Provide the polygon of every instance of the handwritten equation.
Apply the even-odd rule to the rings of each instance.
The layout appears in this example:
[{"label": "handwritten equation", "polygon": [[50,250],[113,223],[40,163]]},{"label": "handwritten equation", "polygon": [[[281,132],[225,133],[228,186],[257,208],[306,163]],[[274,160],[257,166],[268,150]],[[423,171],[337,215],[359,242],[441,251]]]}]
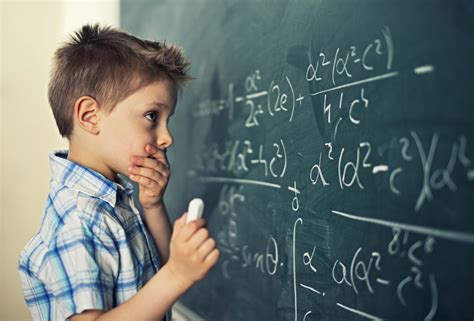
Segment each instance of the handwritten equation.
[{"label": "handwritten equation", "polygon": [[[317,239],[308,247],[311,232],[300,232],[308,224],[302,213],[318,207],[313,202],[313,195],[329,195],[344,198],[346,193],[383,191],[385,195],[408,205],[414,215],[419,214],[428,204],[433,205],[439,195],[466,193],[466,188],[474,188],[474,167],[471,159],[472,149],[468,141],[469,134],[462,131],[448,134],[438,129],[412,128],[390,135],[390,140],[372,139],[370,129],[381,108],[380,93],[372,89],[378,85],[391,86],[405,73],[421,78],[436,72],[434,65],[423,63],[402,71],[396,70],[396,52],[390,28],[384,26],[370,41],[315,53],[308,51],[306,69],[296,81],[287,74],[280,74],[279,81],[267,78],[264,69],[253,70],[239,83],[228,83],[223,98],[199,102],[193,110],[194,119],[218,117],[227,114],[228,120],[239,124],[243,129],[239,138],[230,137],[205,144],[195,156],[193,169],[189,174],[206,184],[222,184],[218,210],[225,222],[216,238],[224,254],[220,266],[224,279],[233,279],[235,271],[251,269],[269,278],[283,277],[290,269],[294,296],[294,320],[310,320],[315,307],[299,306],[301,296],[314,296],[315,300],[322,300],[331,293],[299,278],[302,273],[327,280],[331,289],[349,290],[356,297],[362,294],[392,298],[409,316],[409,309],[417,304],[413,297],[426,297],[429,303],[413,319],[430,320],[435,318],[443,295],[439,289],[440,278],[431,262],[440,242],[474,245],[474,233],[406,223],[379,218],[375,208],[373,213],[351,213],[340,208],[331,208],[329,215],[335,220],[380,228],[387,242],[375,245],[355,244],[348,240],[349,256],[328,255]],[[293,223],[286,228],[292,236],[291,244],[283,244],[276,231],[265,236],[262,244],[250,244],[240,238],[243,227],[239,225],[243,215],[250,215],[238,210],[248,199],[248,187],[279,190]],[[315,128],[316,143],[301,148],[293,142],[294,137],[271,137],[263,139],[256,133],[272,124],[274,119],[296,130],[308,114],[315,118],[317,127],[323,125],[330,134],[321,136]],[[384,320],[389,317],[352,306],[341,298],[336,300],[334,308],[369,320]],[[397,273],[392,273],[388,266],[398,266]],[[304,82],[308,86],[301,89],[295,84]],[[301,165],[302,156],[311,161]],[[307,242],[302,245],[300,238]]]}]

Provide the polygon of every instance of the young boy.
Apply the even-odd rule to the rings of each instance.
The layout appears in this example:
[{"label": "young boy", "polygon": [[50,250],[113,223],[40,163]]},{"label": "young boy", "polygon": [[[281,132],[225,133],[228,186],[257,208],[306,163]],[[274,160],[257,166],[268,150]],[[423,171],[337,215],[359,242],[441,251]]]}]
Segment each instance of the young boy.
[{"label": "young boy", "polygon": [[[61,135],[69,140],[69,150],[55,150],[49,154],[52,177],[40,229],[22,250],[19,261],[19,272],[26,302],[34,320],[69,320],[73,321],[96,320],[171,320],[169,310],[174,302],[197,281],[203,278],[218,260],[219,252],[202,219],[185,223],[186,213],[175,221],[173,231],[162,199],[171,173],[165,151],[174,143],[166,125],[174,111],[178,94],[186,81],[190,79],[185,72],[189,64],[177,47],[140,39],[111,27],[85,25],[65,44],[56,51],[48,92],[50,104]],[[124,174],[139,184],[139,199],[145,213],[139,213],[132,200],[133,185],[116,174]]]}]

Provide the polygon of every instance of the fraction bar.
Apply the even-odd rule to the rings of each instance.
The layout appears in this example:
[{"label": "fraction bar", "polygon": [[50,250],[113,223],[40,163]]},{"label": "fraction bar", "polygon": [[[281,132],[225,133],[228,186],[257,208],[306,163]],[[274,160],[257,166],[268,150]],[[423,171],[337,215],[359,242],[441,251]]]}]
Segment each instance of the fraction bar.
[{"label": "fraction bar", "polygon": [[228,183],[235,183],[242,184],[255,185],[274,188],[279,189],[282,187],[278,184],[261,181],[245,179],[228,178],[224,177],[200,177],[199,179],[204,182]]},{"label": "fraction bar", "polygon": [[332,209],[331,213],[338,215],[348,218],[360,221],[372,223],[384,226],[392,227],[396,227],[405,230],[421,234],[428,235],[449,240],[462,242],[469,243],[474,243],[474,234],[467,233],[459,231],[455,231],[443,230],[427,227],[418,226],[395,222],[353,215],[338,211]]},{"label": "fraction bar", "polygon": [[384,79],[393,77],[398,75],[398,72],[393,72],[385,74],[361,80],[346,84],[331,88],[314,93],[311,93],[311,96],[315,96],[320,94],[323,93],[348,87],[358,85],[364,83],[366,83]]}]

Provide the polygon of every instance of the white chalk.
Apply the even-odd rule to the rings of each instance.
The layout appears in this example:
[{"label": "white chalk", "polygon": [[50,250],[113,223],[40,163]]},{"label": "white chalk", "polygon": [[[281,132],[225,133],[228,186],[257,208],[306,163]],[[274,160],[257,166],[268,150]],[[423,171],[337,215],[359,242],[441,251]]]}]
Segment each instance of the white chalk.
[{"label": "white chalk", "polygon": [[204,208],[204,204],[203,200],[199,198],[194,198],[196,199],[191,200],[188,206],[188,211],[186,221],[186,223],[202,217],[203,212]]}]

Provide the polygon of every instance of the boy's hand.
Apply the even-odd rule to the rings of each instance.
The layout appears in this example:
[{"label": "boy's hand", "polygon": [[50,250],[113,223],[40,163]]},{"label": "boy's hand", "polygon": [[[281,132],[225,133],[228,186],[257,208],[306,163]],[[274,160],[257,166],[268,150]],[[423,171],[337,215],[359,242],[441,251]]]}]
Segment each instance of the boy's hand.
[{"label": "boy's hand", "polygon": [[129,171],[130,174],[129,178],[139,184],[139,200],[144,209],[147,209],[164,205],[163,204],[163,196],[169,180],[170,172],[169,165],[165,151],[162,150],[150,144],[145,146],[145,151],[153,158],[134,155],[130,160]]},{"label": "boy's hand", "polygon": [[179,280],[185,284],[190,285],[202,279],[216,263],[219,257],[220,253],[216,246],[215,240],[209,236],[209,232],[205,226],[205,220],[201,218],[190,222],[186,224],[186,213],[175,221],[170,246],[170,257],[167,266]]}]

